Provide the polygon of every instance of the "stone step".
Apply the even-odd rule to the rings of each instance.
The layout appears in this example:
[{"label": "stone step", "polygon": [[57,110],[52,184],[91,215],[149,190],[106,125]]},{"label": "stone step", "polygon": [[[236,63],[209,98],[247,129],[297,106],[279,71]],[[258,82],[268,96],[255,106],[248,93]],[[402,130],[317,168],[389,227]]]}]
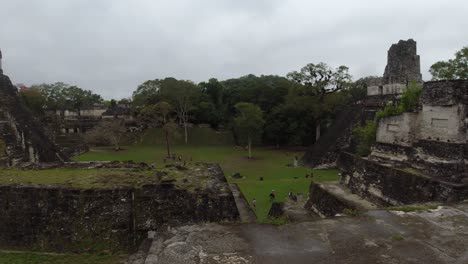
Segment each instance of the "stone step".
[{"label": "stone step", "polygon": [[244,196],[239,189],[236,183],[229,183],[229,186],[232,193],[234,197],[238,211],[239,211],[240,217],[241,222],[246,223],[255,223],[256,221],[256,216],[249,205]]},{"label": "stone step", "polygon": [[340,214],[353,213],[359,214],[361,212],[377,209],[376,205],[351,192],[348,188],[336,182],[331,182],[327,183],[312,183],[310,188],[309,199],[305,207],[322,217],[332,217]]}]

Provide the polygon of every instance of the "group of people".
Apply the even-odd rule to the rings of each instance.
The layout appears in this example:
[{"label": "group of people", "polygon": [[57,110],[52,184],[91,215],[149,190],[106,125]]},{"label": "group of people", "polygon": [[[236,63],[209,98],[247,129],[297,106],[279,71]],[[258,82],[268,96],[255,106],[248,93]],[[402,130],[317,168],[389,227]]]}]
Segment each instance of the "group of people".
[{"label": "group of people", "polygon": [[[269,198],[271,203],[274,202],[274,201],[276,197],[275,190],[272,190],[270,194],[269,193]],[[257,202],[256,198],[253,198],[252,202],[252,206],[255,211],[256,209]]]}]

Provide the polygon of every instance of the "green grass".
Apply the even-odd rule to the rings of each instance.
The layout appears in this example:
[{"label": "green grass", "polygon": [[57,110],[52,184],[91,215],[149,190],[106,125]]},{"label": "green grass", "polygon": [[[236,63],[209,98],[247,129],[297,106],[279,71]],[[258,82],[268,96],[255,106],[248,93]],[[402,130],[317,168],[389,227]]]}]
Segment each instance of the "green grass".
[{"label": "green grass", "polygon": [[123,256],[109,255],[100,255],[82,254],[78,255],[64,254],[65,255],[59,254],[35,253],[36,252],[4,252],[0,251],[0,264],[61,264],[65,263],[70,264],[110,264],[123,263],[124,258]]},{"label": "green grass", "polygon": [[[214,145],[208,146],[184,145],[177,145],[173,147],[173,151],[177,156],[181,155],[183,159],[197,161],[217,163],[221,165],[229,181],[237,183],[243,193],[250,203],[255,197],[257,200],[257,206],[256,213],[259,222],[264,222],[268,213],[270,207],[269,194],[272,190],[276,191],[277,201],[284,201],[289,191],[296,193],[301,193],[307,195],[311,179],[306,179],[304,175],[312,173],[310,169],[300,167],[296,168],[285,166],[293,162],[294,156],[301,156],[303,153],[285,150],[280,150],[269,148],[253,148],[254,159],[248,159],[246,150],[229,146]],[[165,156],[165,149],[163,145],[157,145],[149,144],[145,146],[141,145],[127,147],[122,151],[116,152],[109,148],[101,148],[93,149],[89,152],[75,158],[77,161],[108,160],[118,160],[123,161],[128,160],[139,161],[150,163],[156,162],[157,166],[161,165]],[[313,172],[314,174],[314,181],[335,181],[339,178],[337,170],[317,170]],[[237,180],[229,176],[238,171],[245,178]],[[264,178],[264,182],[259,180],[260,176]]]}]

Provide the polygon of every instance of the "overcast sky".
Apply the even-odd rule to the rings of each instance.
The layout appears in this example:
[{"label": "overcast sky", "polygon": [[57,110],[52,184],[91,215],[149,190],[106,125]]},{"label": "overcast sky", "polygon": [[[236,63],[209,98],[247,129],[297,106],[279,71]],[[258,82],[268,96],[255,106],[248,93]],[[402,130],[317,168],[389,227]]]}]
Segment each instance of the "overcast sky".
[{"label": "overcast sky", "polygon": [[421,69],[425,80],[431,79],[428,73],[429,66],[436,61],[451,58],[455,52],[468,44],[468,0],[462,0],[342,0],[313,1],[306,0],[85,0],[0,0],[0,47],[3,53],[3,67],[14,83],[35,84],[61,81],[100,93],[107,99],[129,97],[139,84],[148,79],[171,77],[199,82],[214,77],[221,80],[238,77],[248,74],[273,74],[285,76],[288,72],[299,69],[307,63],[325,62],[332,66],[347,65],[355,78],[371,75],[382,75],[385,67],[387,51],[391,44],[401,39],[414,38],[418,43],[418,52],[421,57]]}]

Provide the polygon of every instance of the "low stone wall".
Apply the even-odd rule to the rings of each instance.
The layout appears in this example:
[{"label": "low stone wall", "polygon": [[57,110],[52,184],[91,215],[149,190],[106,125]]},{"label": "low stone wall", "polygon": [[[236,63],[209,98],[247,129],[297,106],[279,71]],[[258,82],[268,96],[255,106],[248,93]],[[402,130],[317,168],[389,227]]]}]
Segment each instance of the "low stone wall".
[{"label": "low stone wall", "polygon": [[152,185],[146,185],[140,188],[90,189],[78,189],[62,187],[32,186],[0,186],[0,248],[28,248],[45,250],[83,252],[107,250],[118,251],[131,249],[139,244],[149,230],[157,230],[167,226],[176,226],[181,224],[214,221],[238,220],[239,215],[233,196],[228,187],[222,171],[218,165],[210,165],[210,176],[218,179],[213,187],[200,190],[191,190],[179,189],[170,182],[163,182]]},{"label": "low stone wall", "polygon": [[418,203],[433,201],[446,202],[462,200],[468,198],[468,188],[467,184],[461,184],[445,182],[419,174],[410,169],[397,169],[377,163],[377,162],[358,157],[346,152],[342,152],[338,160],[338,166],[342,172],[342,176],[341,183],[348,187],[353,192],[377,204],[384,205],[392,205]]},{"label": "low stone wall", "polygon": [[309,210],[313,212],[323,218],[328,217],[332,217],[338,214],[342,214],[346,209],[355,210],[359,210],[354,205],[342,199],[340,199],[320,186],[320,184],[315,183],[311,183],[309,190],[309,199],[304,207]]}]

